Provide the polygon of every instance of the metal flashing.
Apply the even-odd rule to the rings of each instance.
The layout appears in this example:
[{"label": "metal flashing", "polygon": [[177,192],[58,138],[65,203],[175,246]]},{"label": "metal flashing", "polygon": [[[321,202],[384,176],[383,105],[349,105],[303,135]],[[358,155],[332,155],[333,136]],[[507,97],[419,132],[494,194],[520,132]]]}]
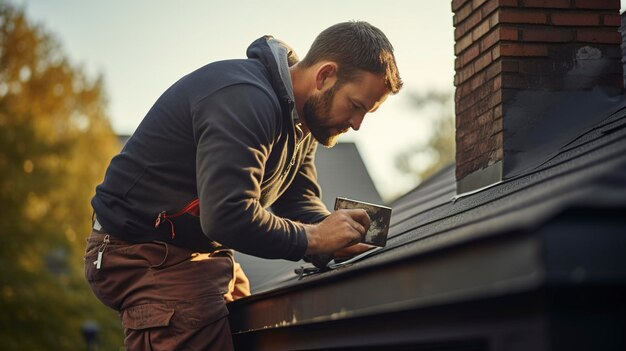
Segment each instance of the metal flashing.
[{"label": "metal flashing", "polygon": [[503,161],[499,161],[487,167],[474,172],[457,181],[457,198],[478,192],[497,184],[502,181],[503,169]]}]

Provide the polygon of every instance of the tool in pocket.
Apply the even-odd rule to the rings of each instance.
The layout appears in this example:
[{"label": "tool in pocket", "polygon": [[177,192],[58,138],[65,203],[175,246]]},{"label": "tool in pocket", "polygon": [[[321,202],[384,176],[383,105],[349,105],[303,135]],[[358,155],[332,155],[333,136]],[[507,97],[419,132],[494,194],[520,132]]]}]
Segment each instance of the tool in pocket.
[{"label": "tool in pocket", "polygon": [[99,246],[97,254],[97,260],[93,263],[96,267],[96,269],[100,269],[102,264],[103,255],[106,248],[110,241],[110,237],[109,234],[106,234],[101,245]]}]

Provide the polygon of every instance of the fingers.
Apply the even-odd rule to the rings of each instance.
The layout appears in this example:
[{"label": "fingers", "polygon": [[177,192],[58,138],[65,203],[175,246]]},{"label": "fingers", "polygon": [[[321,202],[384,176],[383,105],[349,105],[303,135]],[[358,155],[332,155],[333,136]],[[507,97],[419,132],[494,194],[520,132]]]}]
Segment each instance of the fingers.
[{"label": "fingers", "polygon": [[307,230],[307,238],[308,242],[307,249],[307,254],[316,254],[325,253],[330,254],[348,246],[352,246],[362,241],[370,226],[370,219],[366,211],[362,209],[342,209],[332,213],[328,217],[318,224],[309,226]]},{"label": "fingers", "polygon": [[368,230],[370,226],[371,222],[369,216],[365,210],[361,209],[344,209],[336,211],[348,216],[350,220],[350,225],[361,234],[364,235]]},{"label": "fingers", "polygon": [[368,230],[371,223],[370,217],[369,216],[365,210],[361,209],[344,209],[346,210],[341,210],[348,213],[352,219],[362,225],[364,229],[364,232]]},{"label": "fingers", "polygon": [[365,210],[361,209],[344,209],[336,211],[343,216],[345,220],[352,230],[349,236],[346,237],[347,241],[344,247],[352,246],[361,242],[366,234],[369,228],[370,224],[370,220],[369,216]]}]

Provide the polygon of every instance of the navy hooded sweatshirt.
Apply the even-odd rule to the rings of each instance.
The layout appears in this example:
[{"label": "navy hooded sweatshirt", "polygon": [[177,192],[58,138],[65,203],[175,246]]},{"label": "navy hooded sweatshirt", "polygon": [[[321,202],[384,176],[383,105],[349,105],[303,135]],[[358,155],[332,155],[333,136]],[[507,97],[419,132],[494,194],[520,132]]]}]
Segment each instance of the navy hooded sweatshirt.
[{"label": "navy hooded sweatshirt", "polygon": [[[201,252],[211,250],[216,243],[259,257],[297,260],[303,257],[308,244],[303,223],[317,223],[330,214],[321,201],[314,163],[314,155],[317,144],[310,135],[303,135],[299,128],[288,67],[298,61],[296,55],[284,44],[268,35],[253,42],[247,51],[248,59],[221,61],[209,64],[185,76],[165,91],[152,107],[120,153],[112,159],[102,184],[98,185],[92,204],[99,222],[107,233],[132,243],[160,240]],[[198,199],[199,217],[187,213],[174,218],[168,218]],[[155,229],[155,222],[163,212],[166,218]]]}]

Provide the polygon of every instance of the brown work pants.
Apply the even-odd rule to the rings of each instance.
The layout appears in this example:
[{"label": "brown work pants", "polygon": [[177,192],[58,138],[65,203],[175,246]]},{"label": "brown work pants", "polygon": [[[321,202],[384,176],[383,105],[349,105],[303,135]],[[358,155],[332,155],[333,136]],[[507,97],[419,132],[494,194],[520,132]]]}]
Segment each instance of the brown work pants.
[{"label": "brown work pants", "polygon": [[[225,251],[203,254],[162,242],[131,244],[94,230],[88,239],[85,257],[85,276],[94,294],[106,305],[118,311],[124,328],[126,349],[130,351],[139,350],[233,350],[232,339],[227,317],[228,313],[225,303],[225,295],[228,300],[250,294],[247,280],[235,271],[231,252]],[[245,281],[235,288],[234,279],[238,274]],[[102,251],[101,266],[97,268],[98,251]]]}]

